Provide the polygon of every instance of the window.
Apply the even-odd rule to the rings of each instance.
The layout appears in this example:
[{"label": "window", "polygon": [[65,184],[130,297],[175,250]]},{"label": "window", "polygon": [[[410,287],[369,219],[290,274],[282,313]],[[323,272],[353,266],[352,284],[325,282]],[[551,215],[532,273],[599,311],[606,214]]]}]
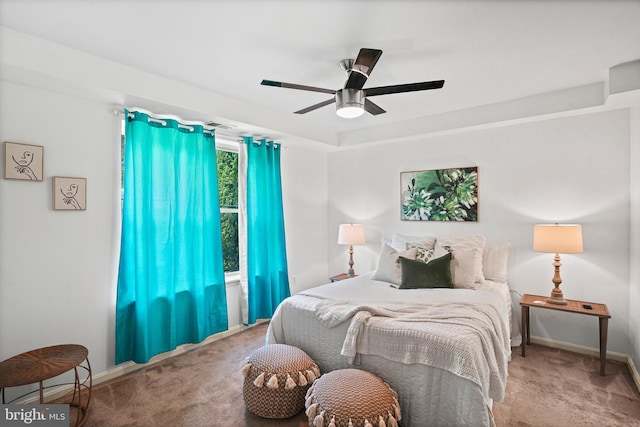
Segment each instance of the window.
[{"label": "window", "polygon": [[[238,219],[238,142],[216,141],[217,155],[217,168],[219,191],[221,226],[224,269],[225,273],[232,273],[240,271],[239,258]],[[124,175],[124,162],[126,143],[124,132],[125,127],[123,122],[121,140],[121,197],[123,197]]]},{"label": "window", "polygon": [[217,143],[217,160],[219,195],[223,253],[224,269],[225,273],[234,272],[239,271],[238,215],[238,147],[237,143]]}]

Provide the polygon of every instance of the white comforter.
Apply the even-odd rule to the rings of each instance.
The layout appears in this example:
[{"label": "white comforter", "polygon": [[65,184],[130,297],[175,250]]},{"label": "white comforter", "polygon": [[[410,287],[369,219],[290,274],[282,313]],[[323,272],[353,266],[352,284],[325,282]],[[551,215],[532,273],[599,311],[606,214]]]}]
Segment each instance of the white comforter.
[{"label": "white comforter", "polygon": [[325,372],[355,364],[378,375],[393,386],[400,395],[404,426],[439,425],[488,425],[492,423],[489,409],[492,400],[502,401],[504,395],[510,351],[509,338],[511,302],[507,285],[487,282],[478,290],[456,289],[432,289],[398,290],[383,282],[372,280],[370,275],[325,285],[301,292],[284,301],[273,315],[266,342],[296,345],[306,351]]}]

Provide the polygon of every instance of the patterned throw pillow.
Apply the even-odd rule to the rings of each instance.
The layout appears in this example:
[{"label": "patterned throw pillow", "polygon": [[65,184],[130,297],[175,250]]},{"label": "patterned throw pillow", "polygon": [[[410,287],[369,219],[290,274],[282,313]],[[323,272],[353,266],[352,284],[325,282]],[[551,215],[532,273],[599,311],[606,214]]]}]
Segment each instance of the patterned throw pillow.
[{"label": "patterned throw pillow", "polygon": [[415,249],[416,253],[415,259],[423,262],[427,263],[436,258],[438,258],[450,252],[450,250],[446,249],[441,246],[437,246],[433,248],[428,248],[410,243],[406,243],[406,250]]},{"label": "patterned throw pillow", "polygon": [[430,261],[434,258],[435,248],[430,249],[416,245],[411,243],[406,243],[406,251],[415,248],[416,250],[416,255],[415,259],[424,263],[428,263]]}]

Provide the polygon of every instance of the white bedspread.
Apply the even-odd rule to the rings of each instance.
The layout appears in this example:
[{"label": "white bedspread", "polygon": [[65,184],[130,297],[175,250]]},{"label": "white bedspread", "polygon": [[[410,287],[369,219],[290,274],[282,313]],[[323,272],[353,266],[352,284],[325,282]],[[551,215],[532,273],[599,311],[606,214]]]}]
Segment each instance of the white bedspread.
[{"label": "white bedspread", "polygon": [[377,355],[390,360],[407,364],[419,363],[440,368],[472,381],[482,388],[487,406],[491,404],[491,399],[502,402],[506,385],[508,355],[504,349],[509,348],[508,336],[493,306],[486,304],[452,303],[398,305],[386,303],[360,305],[322,300],[315,309],[322,324],[330,328],[350,319],[350,323],[341,352],[351,364],[357,354]]},{"label": "white bedspread", "polygon": [[[372,280],[369,274],[349,280],[328,284],[296,294],[283,302],[274,315],[269,328],[267,342],[296,345],[308,352],[325,371],[339,369],[353,363],[378,374],[397,389],[403,398],[404,425],[423,425],[426,416],[431,425],[491,425],[489,409],[493,400],[500,401],[504,398],[508,363],[511,353],[509,337],[511,305],[507,284],[486,283],[479,290],[459,289],[429,289],[401,290],[390,287],[388,283]],[[433,380],[441,390],[425,390],[426,383]],[[448,372],[461,379],[455,380],[436,372],[434,368]],[[465,398],[468,402],[443,402],[449,395],[454,399]],[[404,384],[407,375],[415,379],[418,384]],[[438,401],[429,401],[439,393]],[[467,409],[461,410],[461,404],[473,409]],[[471,382],[475,387],[468,386],[465,381]]]}]

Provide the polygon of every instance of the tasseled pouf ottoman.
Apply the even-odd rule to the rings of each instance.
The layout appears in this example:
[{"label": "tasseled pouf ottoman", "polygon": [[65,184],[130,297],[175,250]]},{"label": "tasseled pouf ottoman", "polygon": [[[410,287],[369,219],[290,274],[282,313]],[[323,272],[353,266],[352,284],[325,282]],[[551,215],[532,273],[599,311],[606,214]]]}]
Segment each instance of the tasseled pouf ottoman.
[{"label": "tasseled pouf ottoman", "polygon": [[244,378],[243,395],[246,406],[252,413],[265,418],[290,418],[304,409],[306,392],[315,379],[320,377],[319,369],[313,360],[302,350],[292,346],[281,344],[269,344],[255,351],[243,362],[242,371]]},{"label": "tasseled pouf ottoman", "polygon": [[305,405],[310,427],[398,427],[398,423],[401,419],[400,407],[397,394],[390,386],[375,375],[366,371],[355,369],[339,369],[325,374],[316,380],[308,390]]}]

